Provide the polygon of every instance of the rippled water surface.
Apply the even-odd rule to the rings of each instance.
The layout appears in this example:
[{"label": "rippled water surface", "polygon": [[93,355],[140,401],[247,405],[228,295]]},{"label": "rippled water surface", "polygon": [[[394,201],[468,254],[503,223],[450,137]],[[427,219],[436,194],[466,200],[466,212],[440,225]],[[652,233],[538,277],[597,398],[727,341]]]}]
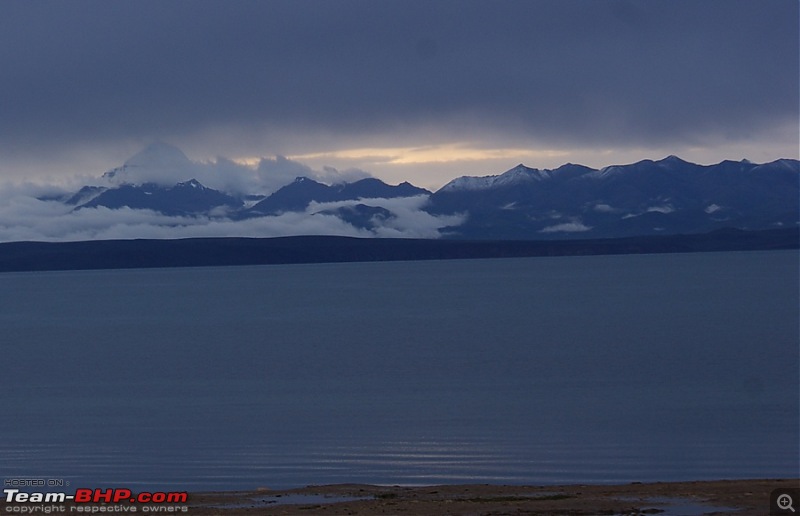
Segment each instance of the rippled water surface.
[{"label": "rippled water surface", "polygon": [[0,421],[0,477],[66,478],[74,485],[148,487],[158,489],[242,489],[347,482],[414,484],[481,482],[518,483],[609,482],[798,476],[799,428],[798,253],[766,252],[299,265],[221,268],[92,271],[0,274],[0,383],[3,411]]}]

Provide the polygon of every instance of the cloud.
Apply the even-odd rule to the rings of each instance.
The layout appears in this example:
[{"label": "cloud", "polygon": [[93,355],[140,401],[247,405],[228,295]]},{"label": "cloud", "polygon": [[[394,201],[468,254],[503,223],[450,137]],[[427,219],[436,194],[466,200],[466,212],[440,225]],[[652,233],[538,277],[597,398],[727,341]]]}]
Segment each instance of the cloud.
[{"label": "cloud", "polygon": [[[612,155],[637,150],[698,148],[719,158],[743,157],[718,155],[746,144],[796,154],[798,101],[798,3],[793,1],[695,0],[536,0],[521,2],[410,0],[317,2],[306,0],[221,2],[208,0],[188,2],[86,0],[79,2],[0,2],[0,97],[6,100],[0,120],[0,171],[6,175],[24,169],[26,175],[71,166],[62,159],[79,148],[82,155],[110,155],[158,138],[174,142],[206,161],[216,156],[308,155],[354,149],[419,149],[428,145],[451,146],[456,161],[459,149],[472,160],[469,149],[529,149],[557,152],[611,151],[606,164],[627,161]],[[437,157],[417,150],[392,158],[407,167]]]},{"label": "cloud", "polygon": [[597,212],[604,213],[615,213],[619,211],[618,209],[613,207],[610,205],[603,203],[598,203],[593,206],[593,210]]},{"label": "cloud", "polygon": [[567,223],[563,223],[546,227],[538,231],[544,233],[569,232],[567,233],[576,232],[580,232],[589,231],[592,227],[587,226],[580,222],[571,222]]},{"label": "cloud", "polygon": [[177,183],[195,179],[208,187],[236,195],[244,195],[256,193],[266,195],[293,181],[296,177],[306,177],[328,184],[357,180],[370,176],[365,171],[350,169],[341,172],[333,167],[324,167],[320,170],[282,156],[271,158],[262,157],[242,163],[223,157],[203,162],[191,160],[178,148],[162,142],[158,142],[149,145],[126,161],[123,165],[107,172],[100,181],[94,179],[93,183],[103,183],[112,185],[154,183],[165,186],[171,186]]},{"label": "cloud", "polygon": [[[144,238],[164,239],[202,237],[269,237],[299,235],[332,235],[366,237],[435,238],[439,236],[438,228],[462,223],[465,217],[458,215],[434,216],[422,211],[428,196],[393,199],[365,199],[333,203],[312,203],[304,212],[288,212],[281,215],[235,220],[222,216],[214,217],[168,216],[149,210],[124,208],[111,210],[105,207],[75,209],[56,200],[41,200],[36,196],[50,190],[38,185],[6,185],[0,192],[0,241],[65,241]],[[324,211],[359,204],[384,207],[394,214],[372,230],[357,228]]]},{"label": "cloud", "polygon": [[448,226],[456,226],[462,224],[466,219],[466,214],[440,215],[432,215],[422,210],[428,202],[429,195],[417,195],[419,196],[396,198],[364,198],[356,200],[322,203],[312,202],[307,209],[306,213],[317,213],[328,210],[360,204],[384,208],[390,211],[393,216],[383,221],[371,231],[373,236],[389,238],[436,238],[440,236],[439,229]]},{"label": "cloud", "polygon": [[[225,218],[185,217],[168,216],[148,210],[124,208],[112,210],[104,207],[68,211],[60,202],[16,198],[0,206],[0,217],[4,218],[0,226],[0,241],[65,241],[144,238],[162,239],[200,237],[267,237],[311,234],[316,235],[373,236],[368,232],[356,229],[333,216],[320,214],[312,215],[305,213],[286,213],[279,216],[258,218],[236,221]],[[12,218],[5,217],[7,213],[18,214]]]}]

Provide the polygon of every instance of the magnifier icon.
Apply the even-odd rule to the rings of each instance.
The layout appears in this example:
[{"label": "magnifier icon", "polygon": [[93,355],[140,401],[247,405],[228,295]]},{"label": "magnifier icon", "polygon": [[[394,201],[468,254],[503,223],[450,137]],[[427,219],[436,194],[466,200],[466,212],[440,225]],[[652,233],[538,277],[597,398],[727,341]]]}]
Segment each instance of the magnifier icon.
[{"label": "magnifier icon", "polygon": [[777,506],[782,510],[789,510],[793,513],[797,512],[793,507],[793,501],[792,497],[788,494],[784,493],[777,497]]}]

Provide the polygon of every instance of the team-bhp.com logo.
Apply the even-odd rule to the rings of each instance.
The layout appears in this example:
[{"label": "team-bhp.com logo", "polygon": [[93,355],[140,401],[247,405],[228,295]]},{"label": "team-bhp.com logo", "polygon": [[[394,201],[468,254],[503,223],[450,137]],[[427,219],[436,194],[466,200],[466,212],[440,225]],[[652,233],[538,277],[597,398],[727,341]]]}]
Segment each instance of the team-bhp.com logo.
[{"label": "team-bhp.com logo", "polygon": [[[5,512],[25,514],[63,512],[189,512],[185,504],[189,501],[187,492],[142,492],[136,493],[126,488],[91,489],[87,488],[77,488],[73,494],[62,492],[25,492],[15,488],[7,488],[3,490],[6,504]],[[62,505],[68,502],[72,502],[69,507]]]}]

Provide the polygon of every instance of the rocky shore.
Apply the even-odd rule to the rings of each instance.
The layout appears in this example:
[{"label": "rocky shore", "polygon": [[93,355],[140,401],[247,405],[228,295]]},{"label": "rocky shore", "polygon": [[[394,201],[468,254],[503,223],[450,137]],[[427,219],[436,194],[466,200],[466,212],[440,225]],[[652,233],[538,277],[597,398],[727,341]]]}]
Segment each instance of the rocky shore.
[{"label": "rocky shore", "polygon": [[399,486],[343,485],[313,486],[288,490],[273,490],[262,488],[251,492],[199,493],[190,497],[189,513],[199,515],[383,515],[399,514],[420,515],[489,515],[506,514],[551,515],[728,514],[739,516],[763,516],[769,514],[770,492],[780,488],[796,488],[800,486],[799,479],[774,480],[734,480],[650,483],[634,483],[622,485],[509,486],[497,485],[456,485],[413,487]]}]

